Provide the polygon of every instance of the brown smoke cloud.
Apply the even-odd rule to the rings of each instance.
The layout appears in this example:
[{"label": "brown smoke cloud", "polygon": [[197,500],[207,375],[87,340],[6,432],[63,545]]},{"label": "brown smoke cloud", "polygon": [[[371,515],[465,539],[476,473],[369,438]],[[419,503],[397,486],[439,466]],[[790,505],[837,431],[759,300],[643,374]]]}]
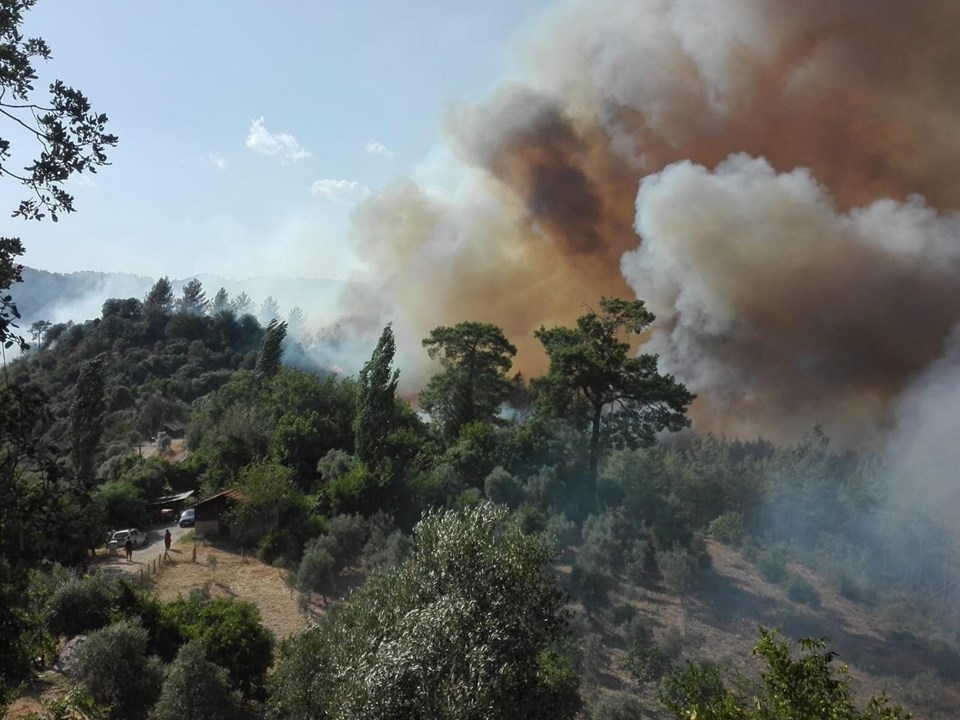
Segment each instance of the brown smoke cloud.
[{"label": "brown smoke cloud", "polygon": [[666,367],[702,395],[694,418],[703,426],[778,436],[817,421],[854,443],[883,428],[904,388],[942,354],[945,340],[960,317],[960,222],[951,212],[960,205],[960,43],[956,42],[960,5],[951,0],[586,0],[561,3],[547,14],[528,51],[525,83],[506,84],[481,103],[453,108],[446,122],[450,146],[462,165],[462,182],[454,194],[439,198],[411,184],[397,185],[358,210],[353,238],[373,277],[386,284],[381,307],[355,313],[372,327],[394,318],[408,383],[422,382],[420,340],[434,326],[469,319],[499,323],[519,345],[518,366],[529,374],[543,370],[543,358],[531,333],[542,324],[569,323],[601,295],[637,294],[658,314],[658,326],[651,343]]}]

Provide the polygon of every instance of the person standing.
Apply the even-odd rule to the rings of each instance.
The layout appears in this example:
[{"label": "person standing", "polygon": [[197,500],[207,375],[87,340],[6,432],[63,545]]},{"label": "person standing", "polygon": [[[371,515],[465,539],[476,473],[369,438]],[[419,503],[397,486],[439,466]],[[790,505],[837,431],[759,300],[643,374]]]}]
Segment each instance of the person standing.
[{"label": "person standing", "polygon": [[169,528],[165,531],[164,538],[165,551],[164,556],[168,556],[172,541],[172,536]]},{"label": "person standing", "polygon": [[124,547],[126,555],[127,561],[130,562],[132,561],[133,545],[131,537],[128,535],[124,543]]}]

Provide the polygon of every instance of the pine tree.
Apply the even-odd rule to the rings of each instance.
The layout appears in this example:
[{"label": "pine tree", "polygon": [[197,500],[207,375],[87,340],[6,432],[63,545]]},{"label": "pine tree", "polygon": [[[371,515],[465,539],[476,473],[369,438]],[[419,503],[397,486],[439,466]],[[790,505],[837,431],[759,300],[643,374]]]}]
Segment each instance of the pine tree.
[{"label": "pine tree", "polygon": [[280,316],[280,311],[278,303],[274,300],[272,296],[268,296],[264,301],[261,307],[259,318],[262,325],[266,326],[273,322],[278,320]]},{"label": "pine tree", "polygon": [[303,335],[306,321],[304,314],[299,306],[294,306],[288,314],[287,322],[290,336],[297,338]]},{"label": "pine tree", "polygon": [[244,291],[238,294],[231,303],[231,307],[238,316],[249,314],[254,308],[254,303]]},{"label": "pine tree", "polygon": [[436,327],[422,343],[431,358],[440,362],[441,369],[430,381],[420,395],[421,406],[432,416],[448,439],[455,439],[465,425],[474,422],[495,422],[501,404],[510,396],[514,386],[506,375],[511,366],[517,348],[508,341],[501,328],[495,325],[476,322],[463,322],[451,327]]},{"label": "pine tree", "polygon": [[215,296],[212,303],[212,310],[215,315],[231,309],[231,303],[227,292],[224,287],[220,287]]},{"label": "pine tree", "polygon": [[182,296],[177,302],[177,310],[180,314],[197,316],[204,315],[209,307],[209,303],[207,299],[200,280],[194,278],[187,282],[182,289]]},{"label": "pine tree", "polygon": [[173,308],[174,301],[171,282],[168,277],[165,276],[158,279],[146,296],[144,302],[144,313],[155,312],[169,313]]}]

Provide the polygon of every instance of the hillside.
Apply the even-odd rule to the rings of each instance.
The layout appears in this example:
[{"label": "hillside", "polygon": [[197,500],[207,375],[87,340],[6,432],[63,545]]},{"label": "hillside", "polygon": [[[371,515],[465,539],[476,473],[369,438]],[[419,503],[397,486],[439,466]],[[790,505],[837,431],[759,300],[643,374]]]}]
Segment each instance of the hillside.
[{"label": "hillside", "polygon": [[[417,682],[458,683],[459,659],[477,652],[529,653],[525,667],[568,718],[608,719],[610,703],[632,707],[644,717],[672,718],[659,694],[690,663],[726,691],[751,696],[759,626],[779,627],[787,638],[826,637],[850,668],[849,677],[859,702],[883,690],[925,718],[953,718],[960,702],[953,688],[960,679],[960,612],[951,602],[959,565],[951,528],[889,502],[891,488],[904,481],[870,457],[835,452],[823,430],[813,427],[793,445],[689,433],[658,440],[643,423],[643,408],[590,416],[561,373],[531,380],[506,374],[511,346],[497,327],[469,322],[433,331],[425,343],[441,360],[416,412],[397,396],[393,330],[387,325],[362,372],[351,378],[330,372],[323,343],[229,309],[213,312],[198,299],[204,287],[195,282],[177,298],[170,284],[158,280],[145,297],[108,301],[96,320],[48,327],[37,347],[8,367],[4,399],[16,411],[0,417],[7,493],[0,537],[19,584],[11,599],[42,631],[21,675],[54,661],[54,649],[81,633],[143,633],[140,662],[173,661],[193,637],[217,637],[237,617],[264,640],[254,663],[238,662],[210,638],[204,647],[226,671],[250,712],[263,714],[265,704],[307,701],[289,689],[302,682],[332,682],[323,669],[352,664],[382,623],[369,620],[396,612],[393,641],[402,645],[423,631],[446,649],[433,657],[430,643],[407,646],[397,661],[451,669]],[[144,526],[152,500],[186,490],[208,504],[207,537],[194,564],[178,552],[149,579],[146,596],[83,573],[103,566],[91,557],[109,528]],[[616,324],[639,306],[626,302],[549,336],[556,353],[598,345],[582,358],[621,358],[603,377],[628,382],[634,362]],[[453,533],[480,534],[459,546],[423,538],[417,529],[438,523]],[[461,609],[486,606],[463,592],[487,593],[506,608],[479,617]],[[671,378],[660,378],[676,395],[674,427],[683,427],[687,392]],[[327,613],[327,602],[357,591],[343,612]],[[553,578],[569,599],[570,626],[564,621]],[[498,410],[508,400],[525,410],[506,422]],[[536,647],[516,635],[524,626],[540,638]],[[551,535],[565,548],[559,560],[547,545]],[[330,659],[327,666],[304,661],[319,652]],[[473,546],[489,545],[480,567]],[[269,685],[268,668],[288,680]],[[434,616],[435,604],[461,610]],[[483,398],[467,413],[462,398]],[[286,638],[281,652],[265,638]],[[296,710],[312,717],[321,705]],[[243,538],[243,556],[229,538]],[[511,624],[514,611],[530,624]]]},{"label": "hillside", "polygon": [[[22,316],[24,329],[36,321],[47,321],[52,323],[81,322],[100,315],[103,304],[109,298],[143,298],[157,279],[126,273],[113,273],[82,271],[67,273],[56,273],[29,267],[23,269],[23,282],[12,287],[12,294]],[[196,276],[170,279],[176,293],[190,280],[199,280],[207,290],[210,300],[221,286],[233,297],[245,292],[253,301],[255,315],[265,299],[270,296],[277,302],[283,317],[295,306],[303,309],[314,328],[331,321],[335,314],[339,295],[346,286],[346,282],[324,278],[310,278],[255,276],[244,279],[232,279],[210,274],[201,274]]]}]

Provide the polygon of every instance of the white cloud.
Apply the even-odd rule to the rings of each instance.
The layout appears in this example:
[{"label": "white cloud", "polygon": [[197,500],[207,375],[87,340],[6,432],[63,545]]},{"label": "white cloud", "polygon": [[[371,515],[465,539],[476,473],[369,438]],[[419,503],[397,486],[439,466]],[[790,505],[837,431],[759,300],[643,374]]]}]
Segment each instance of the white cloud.
[{"label": "white cloud", "polygon": [[316,180],[311,186],[309,190],[314,197],[342,204],[355,204],[367,198],[370,193],[369,189],[356,181],[341,179],[328,179]]},{"label": "white cloud", "polygon": [[394,157],[395,153],[381,142],[372,139],[367,141],[365,149],[368,154],[379,155],[390,158]]},{"label": "white cloud", "polygon": [[275,158],[282,164],[291,164],[311,157],[311,153],[304,149],[292,135],[285,133],[274,134],[265,129],[264,118],[260,117],[252,122],[246,140],[246,147],[256,152]]},{"label": "white cloud", "polygon": [[205,157],[206,161],[217,168],[223,170],[227,166],[227,162],[224,157],[216,153],[208,153]]}]

